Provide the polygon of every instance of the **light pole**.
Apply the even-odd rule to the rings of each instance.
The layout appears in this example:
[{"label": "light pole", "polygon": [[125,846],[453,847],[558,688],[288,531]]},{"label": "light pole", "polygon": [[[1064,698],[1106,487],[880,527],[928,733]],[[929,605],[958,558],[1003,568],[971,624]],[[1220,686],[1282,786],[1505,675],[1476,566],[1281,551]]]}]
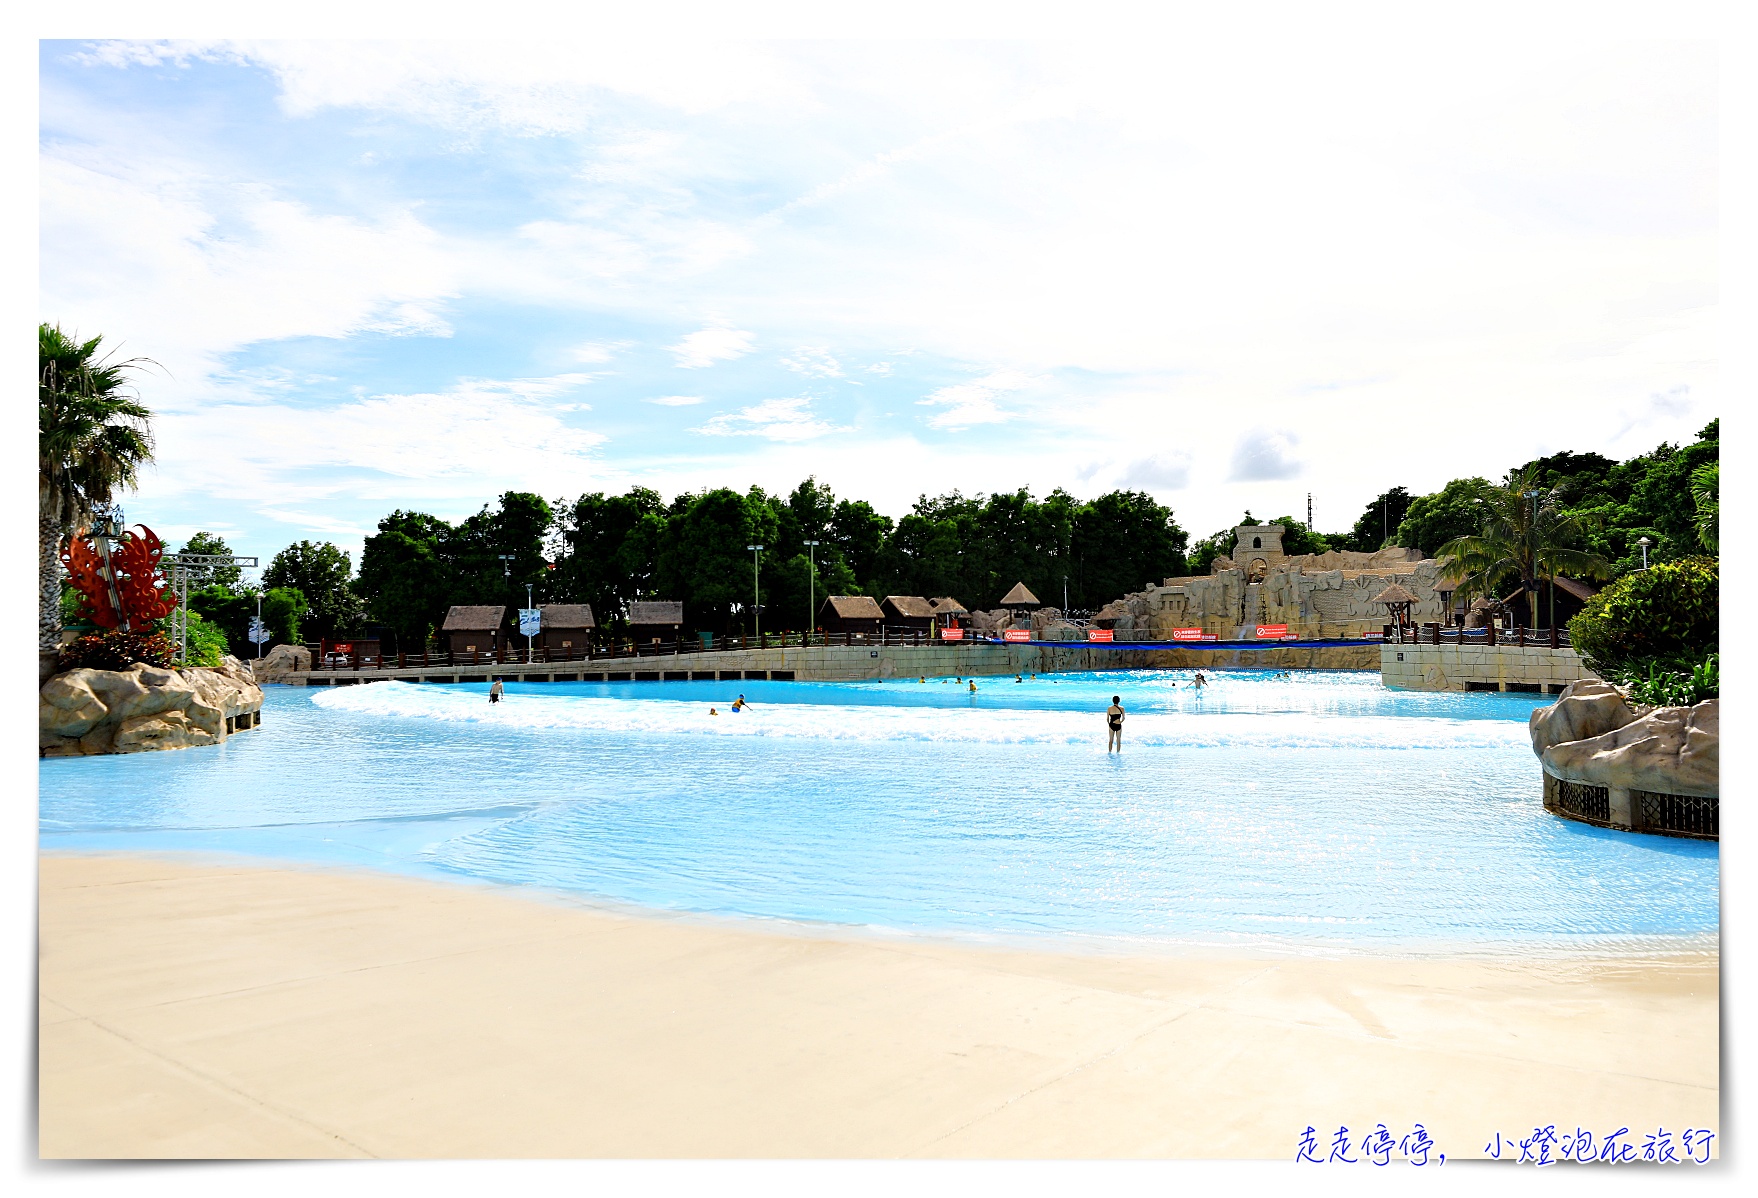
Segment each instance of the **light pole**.
[{"label": "light pole", "polygon": [[1642,557],[1642,568],[1645,572],[1648,568],[1648,548],[1654,543],[1648,538],[1644,536],[1639,539],[1637,543],[1641,549]]},{"label": "light pole", "polygon": [[[254,631],[259,631],[262,627],[262,622],[261,618],[262,610],[262,594],[259,583],[259,588],[256,595],[257,608],[256,619],[257,627]],[[262,654],[262,640],[257,640],[257,657],[260,661]]]},{"label": "light pole", "polygon": [[806,635],[808,644],[810,633],[815,624],[815,548],[821,543],[816,540],[808,540],[803,543],[808,547],[809,555],[809,593],[807,629]]},{"label": "light pole", "polygon": [[[528,581],[527,586],[528,595],[527,610],[534,609],[533,584]],[[532,635],[527,631],[527,657],[528,663],[531,659],[532,643]]]},{"label": "light pole", "polygon": [[[1537,573],[1536,550],[1539,491],[1534,488],[1522,492],[1522,497],[1532,500],[1532,517],[1529,543],[1533,556],[1531,567],[1535,583]],[[1551,592],[1552,622],[1554,625],[1554,580],[1549,580],[1549,588]],[[1535,619],[1536,604],[1534,595],[1531,605]]]},{"label": "light pole", "polygon": [[761,639],[759,569],[759,554],[765,547],[760,544],[750,544],[746,547],[753,552],[753,588],[754,592],[753,611],[756,635]]},{"label": "light pole", "polygon": [[510,565],[515,556],[512,554],[500,554],[496,556],[503,562],[503,572],[506,583],[510,586]]}]

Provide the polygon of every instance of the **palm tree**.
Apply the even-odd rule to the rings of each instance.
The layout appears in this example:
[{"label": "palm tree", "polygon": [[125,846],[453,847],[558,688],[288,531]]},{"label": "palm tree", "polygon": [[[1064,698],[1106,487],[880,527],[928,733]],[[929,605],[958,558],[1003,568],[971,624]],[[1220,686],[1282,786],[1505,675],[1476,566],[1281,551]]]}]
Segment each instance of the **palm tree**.
[{"label": "palm tree", "polygon": [[1603,579],[1610,576],[1610,566],[1601,556],[1568,547],[1584,531],[1581,519],[1562,512],[1557,489],[1540,489],[1536,466],[1510,473],[1502,483],[1483,487],[1472,497],[1482,530],[1478,535],[1458,537],[1440,546],[1435,556],[1443,570],[1460,577],[1459,590],[1466,600],[1479,593],[1494,599],[1496,590],[1509,580],[1518,580],[1526,594],[1533,627],[1538,627],[1538,582],[1565,574],[1579,578]]},{"label": "palm tree", "polygon": [[139,467],[152,459],[151,414],[129,387],[127,375],[148,359],[113,360],[109,355],[97,357],[101,335],[84,341],[65,335],[59,327],[44,323],[39,326],[39,649],[50,652],[59,648],[61,572],[59,551],[63,536],[90,521],[96,506],[112,502],[118,490],[134,486]]},{"label": "palm tree", "polygon": [[1719,462],[1701,464],[1689,477],[1695,517],[1694,521],[1701,545],[1713,553],[1718,553],[1719,527]]}]

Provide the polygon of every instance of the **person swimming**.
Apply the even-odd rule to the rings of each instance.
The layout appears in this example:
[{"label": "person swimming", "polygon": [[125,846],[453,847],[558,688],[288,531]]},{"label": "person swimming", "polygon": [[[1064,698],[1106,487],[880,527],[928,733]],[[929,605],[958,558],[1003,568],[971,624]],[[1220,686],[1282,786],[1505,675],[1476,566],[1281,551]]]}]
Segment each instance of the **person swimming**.
[{"label": "person swimming", "polygon": [[709,714],[712,716],[717,716],[718,712],[715,708],[711,706]]},{"label": "person swimming", "polygon": [[1193,681],[1190,685],[1195,688],[1201,688],[1208,685],[1201,671],[1197,672]]},{"label": "person swimming", "polygon": [[731,705],[732,712],[740,712],[747,704],[742,694]]},{"label": "person swimming", "polygon": [[1022,683],[1023,681],[1022,676],[1016,674],[1016,680],[1015,678],[1016,683]]},{"label": "person swimming", "polygon": [[969,692],[973,694],[977,693],[977,685],[973,678],[969,683]]}]

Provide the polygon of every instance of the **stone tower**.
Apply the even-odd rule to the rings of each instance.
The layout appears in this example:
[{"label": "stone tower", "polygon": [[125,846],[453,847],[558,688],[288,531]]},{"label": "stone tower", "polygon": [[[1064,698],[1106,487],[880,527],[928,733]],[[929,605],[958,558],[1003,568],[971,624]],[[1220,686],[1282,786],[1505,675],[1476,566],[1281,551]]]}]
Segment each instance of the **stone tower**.
[{"label": "stone tower", "polygon": [[1285,528],[1281,525],[1256,525],[1242,524],[1236,528],[1236,542],[1232,557],[1233,561],[1245,571],[1248,583],[1262,581],[1271,567],[1286,557],[1281,543]]}]

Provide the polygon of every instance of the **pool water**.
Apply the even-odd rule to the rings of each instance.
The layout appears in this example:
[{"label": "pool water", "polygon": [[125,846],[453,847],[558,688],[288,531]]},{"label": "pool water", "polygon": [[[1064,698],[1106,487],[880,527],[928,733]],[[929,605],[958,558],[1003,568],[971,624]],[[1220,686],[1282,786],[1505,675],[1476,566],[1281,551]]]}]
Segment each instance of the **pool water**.
[{"label": "pool water", "polygon": [[[976,695],[948,679],[847,683],[507,683],[504,702],[490,706],[484,684],[371,683],[340,688],[267,688],[263,728],[214,749],[42,761],[40,825],[44,849],[214,850],[546,888],[649,909],[833,924],[896,933],[1072,944],[1254,946],[1278,950],[1555,952],[1713,949],[1718,925],[1718,850],[1714,843],[1615,833],[1547,815],[1525,727],[1539,696],[1390,692],[1373,674],[1218,671],[1198,690],[1188,670],[979,679]],[[1128,711],[1122,754],[1106,754],[1103,710],[1116,693]],[[741,690],[752,706],[729,709]]]}]

